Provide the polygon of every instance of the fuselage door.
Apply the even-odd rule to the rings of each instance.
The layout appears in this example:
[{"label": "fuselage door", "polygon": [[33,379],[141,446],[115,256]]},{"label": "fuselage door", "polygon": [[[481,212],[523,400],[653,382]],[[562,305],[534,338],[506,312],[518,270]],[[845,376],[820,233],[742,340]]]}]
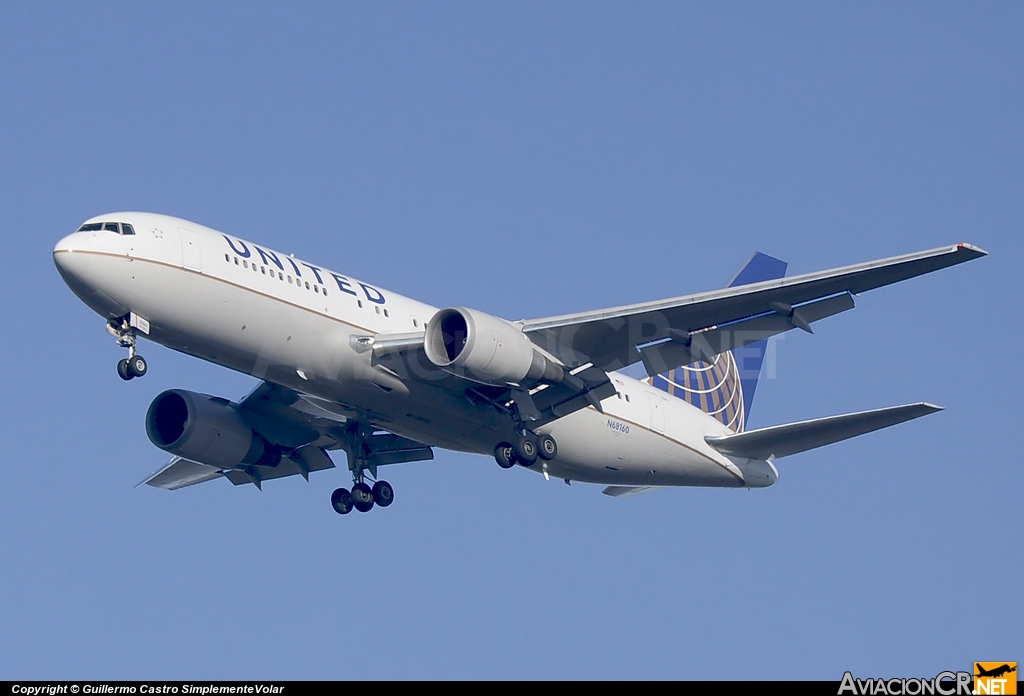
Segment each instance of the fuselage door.
[{"label": "fuselage door", "polygon": [[665,411],[668,402],[659,395],[645,392],[650,409],[650,418],[651,428],[655,433],[663,434],[665,429]]},{"label": "fuselage door", "polygon": [[201,271],[202,265],[201,251],[198,236],[194,231],[179,227],[178,230],[181,241],[182,251],[182,263],[184,268],[195,271]]}]

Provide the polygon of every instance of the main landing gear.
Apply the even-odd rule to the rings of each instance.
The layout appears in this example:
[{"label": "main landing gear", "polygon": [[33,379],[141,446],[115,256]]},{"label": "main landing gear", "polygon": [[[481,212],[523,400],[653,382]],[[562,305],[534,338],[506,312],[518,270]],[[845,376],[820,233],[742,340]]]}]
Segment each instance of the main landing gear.
[{"label": "main landing gear", "polygon": [[338,514],[347,514],[354,509],[360,512],[369,512],[375,504],[380,507],[387,507],[394,501],[394,492],[392,487],[388,482],[381,480],[374,483],[372,487],[361,481],[354,484],[351,491],[345,488],[339,488],[334,491],[331,498],[332,506]]},{"label": "main landing gear", "polygon": [[387,481],[377,480],[370,486],[364,481],[364,470],[370,470],[371,475],[376,476],[376,467],[368,464],[366,453],[365,438],[372,434],[372,430],[362,424],[353,423],[349,430],[347,446],[349,465],[353,478],[353,489],[339,488],[334,491],[331,497],[332,506],[338,514],[345,515],[354,509],[360,512],[368,512],[376,505],[383,508],[391,505],[394,500],[394,490]]},{"label": "main landing gear", "polygon": [[527,467],[532,466],[539,458],[546,461],[554,459],[557,455],[557,444],[554,438],[548,434],[538,435],[530,431],[523,429],[517,431],[517,435],[512,443],[502,442],[497,445],[494,452],[495,459],[500,467],[507,469],[517,464]]},{"label": "main landing gear", "polygon": [[117,364],[117,372],[121,379],[128,381],[136,377],[141,377],[145,375],[148,369],[146,360],[136,353],[136,329],[129,321],[129,316],[109,320],[107,324],[107,330],[116,337],[119,346],[128,348],[129,354],[128,358],[120,360]]},{"label": "main landing gear", "polygon": [[[557,456],[558,448],[555,440],[550,434],[538,434],[529,428],[529,424],[540,419],[541,415],[529,392],[523,389],[512,389],[510,407],[514,431],[512,442],[499,442],[495,448],[494,453],[495,460],[501,468],[508,469],[517,464],[530,468],[539,458],[548,462]],[[547,471],[545,466],[545,476]]]}]

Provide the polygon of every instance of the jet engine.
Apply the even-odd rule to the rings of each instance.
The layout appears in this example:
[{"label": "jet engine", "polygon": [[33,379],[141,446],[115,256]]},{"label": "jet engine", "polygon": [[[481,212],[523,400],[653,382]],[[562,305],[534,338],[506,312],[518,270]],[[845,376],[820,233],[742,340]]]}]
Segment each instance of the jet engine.
[{"label": "jet engine", "polygon": [[565,374],[561,366],[538,351],[526,335],[512,323],[476,310],[460,307],[439,310],[428,323],[424,340],[425,353],[433,364],[449,372],[487,384],[501,386],[533,380],[561,382]]},{"label": "jet engine", "polygon": [[248,465],[275,466],[280,462],[282,454],[280,448],[268,442],[245,423],[232,403],[225,399],[183,390],[168,390],[157,396],[150,406],[146,418],[147,435],[154,445],[174,455],[205,464],[222,468],[237,468]]}]

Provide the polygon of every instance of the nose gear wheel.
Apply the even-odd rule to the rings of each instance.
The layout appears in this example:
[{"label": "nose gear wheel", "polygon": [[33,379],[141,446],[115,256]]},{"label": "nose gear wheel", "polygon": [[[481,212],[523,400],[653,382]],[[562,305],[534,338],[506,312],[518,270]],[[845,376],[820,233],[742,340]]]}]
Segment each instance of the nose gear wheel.
[{"label": "nose gear wheel", "polygon": [[130,320],[131,314],[126,316],[109,320],[107,324],[107,331],[116,337],[119,346],[128,349],[129,353],[128,358],[120,360],[117,364],[117,372],[122,380],[129,381],[134,378],[144,376],[148,370],[148,365],[145,359],[136,353],[137,333],[135,327],[131,325]]}]

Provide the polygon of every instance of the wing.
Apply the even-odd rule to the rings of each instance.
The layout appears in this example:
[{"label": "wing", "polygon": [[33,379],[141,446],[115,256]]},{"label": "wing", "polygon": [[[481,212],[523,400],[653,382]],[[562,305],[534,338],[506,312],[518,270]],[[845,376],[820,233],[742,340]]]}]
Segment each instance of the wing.
[{"label": "wing", "polygon": [[779,458],[803,452],[898,424],[940,411],[941,407],[922,402],[913,404],[879,409],[763,428],[725,436],[708,436],[704,438],[707,443],[724,454],[751,459]]},{"label": "wing", "polygon": [[237,410],[247,423],[266,440],[282,449],[281,461],[274,466],[243,466],[233,469],[224,469],[178,457],[140,483],[155,487],[173,490],[223,477],[236,485],[251,483],[260,488],[263,481],[295,475],[308,476],[310,472],[333,468],[334,464],[327,451],[343,449],[350,458],[358,441],[359,457],[374,474],[380,465],[433,459],[433,452],[429,446],[385,431],[374,430],[372,424],[358,422],[339,405],[268,382],[264,382],[237,405]]},{"label": "wing", "polygon": [[[663,350],[655,354],[648,369],[664,370],[663,362],[691,359],[690,338],[737,322],[754,321],[748,328],[757,335],[754,340],[795,327],[809,330],[809,322],[853,307],[848,294],[856,294],[965,262],[986,255],[985,251],[968,244],[951,246],[823,271],[658,301],[574,314],[523,321],[523,330],[536,345],[571,367],[588,363],[602,370],[618,369],[642,359],[640,346],[667,339],[678,344],[677,350]],[[709,336],[708,347],[699,352],[712,354],[737,347]],[[826,305],[815,301],[834,296],[839,297]]]},{"label": "wing", "polygon": [[591,405],[600,410],[600,401],[615,394],[615,389],[605,371],[585,365],[569,370],[571,378],[559,383],[542,383],[530,389],[521,389],[484,385],[447,372],[431,363],[424,352],[424,331],[414,333],[394,334],[360,335],[351,337],[351,347],[359,353],[370,352],[371,364],[401,379],[421,380],[451,392],[463,395],[474,403],[508,414],[517,413],[534,428]]}]

